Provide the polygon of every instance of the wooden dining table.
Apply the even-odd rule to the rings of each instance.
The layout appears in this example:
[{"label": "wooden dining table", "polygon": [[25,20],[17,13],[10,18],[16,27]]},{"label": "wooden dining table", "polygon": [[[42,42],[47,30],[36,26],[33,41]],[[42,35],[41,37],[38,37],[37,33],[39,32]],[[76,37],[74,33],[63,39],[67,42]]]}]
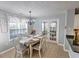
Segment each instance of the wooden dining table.
[{"label": "wooden dining table", "polygon": [[32,47],[33,45],[38,43],[40,40],[38,38],[34,38],[33,37],[29,38],[25,38],[21,40],[20,39],[20,43],[25,45],[29,47],[30,55],[30,59],[32,56]]}]

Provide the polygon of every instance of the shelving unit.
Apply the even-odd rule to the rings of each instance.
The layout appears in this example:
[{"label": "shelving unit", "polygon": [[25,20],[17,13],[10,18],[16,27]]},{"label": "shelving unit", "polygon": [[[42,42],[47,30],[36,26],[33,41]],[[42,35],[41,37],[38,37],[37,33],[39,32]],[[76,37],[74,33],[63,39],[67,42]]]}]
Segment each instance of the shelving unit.
[{"label": "shelving unit", "polygon": [[50,40],[55,40],[56,42],[56,25],[53,26],[52,24],[50,27]]}]

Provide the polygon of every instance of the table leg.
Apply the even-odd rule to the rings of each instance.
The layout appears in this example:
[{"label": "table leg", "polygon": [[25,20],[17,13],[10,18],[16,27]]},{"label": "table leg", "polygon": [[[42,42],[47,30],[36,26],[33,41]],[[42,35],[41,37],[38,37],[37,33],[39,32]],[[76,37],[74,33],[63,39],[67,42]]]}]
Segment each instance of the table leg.
[{"label": "table leg", "polygon": [[30,45],[30,59],[32,56],[32,45],[30,43],[29,47]]}]

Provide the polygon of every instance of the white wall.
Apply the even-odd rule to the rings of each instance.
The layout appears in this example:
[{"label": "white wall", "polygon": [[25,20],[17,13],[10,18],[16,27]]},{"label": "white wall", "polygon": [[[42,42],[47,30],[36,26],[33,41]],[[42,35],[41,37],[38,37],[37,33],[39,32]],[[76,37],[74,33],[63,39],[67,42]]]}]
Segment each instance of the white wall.
[{"label": "white wall", "polygon": [[[7,30],[8,28],[7,28],[7,23],[6,20],[7,20],[5,12],[2,11],[0,11],[0,51],[2,51],[5,50],[5,48],[7,48],[8,42],[9,40],[8,40],[8,30]],[[4,30],[2,30],[2,26]],[[4,20],[4,22],[2,22]],[[1,24],[2,23],[2,24]],[[2,30],[2,31],[1,30]]]},{"label": "white wall", "polygon": [[76,16],[75,14],[74,24],[74,28],[78,28],[79,30],[79,14],[77,14]]},{"label": "white wall", "polygon": [[36,19],[34,24],[34,28],[36,31],[36,35],[38,33],[42,33],[42,20],[40,19]]},{"label": "white wall", "polygon": [[67,34],[73,34],[74,23],[75,15],[75,9],[71,9],[73,10],[68,10],[67,13],[66,17],[67,15],[67,22],[66,27],[67,25],[66,31],[67,29]]}]

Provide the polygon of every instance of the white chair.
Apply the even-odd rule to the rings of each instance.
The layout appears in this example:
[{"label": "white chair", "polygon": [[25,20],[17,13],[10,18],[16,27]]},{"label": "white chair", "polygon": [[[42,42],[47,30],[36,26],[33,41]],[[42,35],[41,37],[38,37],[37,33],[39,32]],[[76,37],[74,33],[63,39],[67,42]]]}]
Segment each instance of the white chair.
[{"label": "white chair", "polygon": [[47,40],[46,42],[47,38],[48,40],[47,35],[43,35],[43,42],[44,40],[43,48],[43,52],[44,54],[47,48]]},{"label": "white chair", "polygon": [[40,41],[41,42],[32,47],[32,49],[37,50],[39,53],[39,57],[41,57],[41,52],[44,40],[43,41],[43,37],[39,37]]},{"label": "white chair", "polygon": [[23,55],[27,50],[29,54],[29,48],[19,43],[19,39],[16,39],[16,43],[15,50],[15,56],[16,58],[19,53],[20,57],[23,57]]}]

